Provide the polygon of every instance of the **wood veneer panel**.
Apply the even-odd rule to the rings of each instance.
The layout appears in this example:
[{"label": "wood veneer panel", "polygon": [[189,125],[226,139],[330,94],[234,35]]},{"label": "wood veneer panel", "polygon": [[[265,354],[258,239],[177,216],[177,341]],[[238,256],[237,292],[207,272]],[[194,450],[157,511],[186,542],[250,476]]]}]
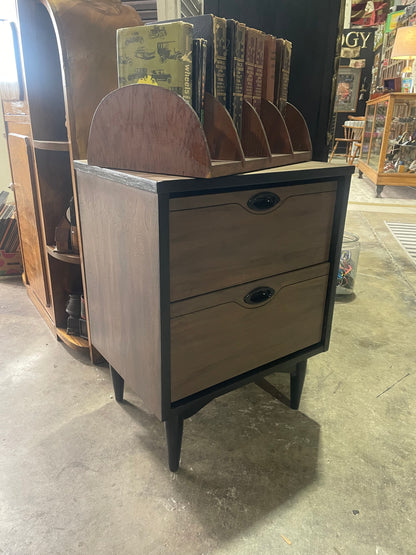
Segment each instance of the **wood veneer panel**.
[{"label": "wood veneer panel", "polygon": [[[171,377],[172,401],[178,400],[277,359],[320,342],[322,337],[322,329],[327,289],[327,280],[328,264],[310,270],[310,275],[325,274],[320,277],[314,277],[297,282],[297,273],[267,278],[227,290],[219,304],[176,317],[171,319]],[[274,297],[260,306],[246,305],[243,300],[246,294],[260,286],[272,287],[275,291]],[[219,301],[215,293],[205,297],[211,297],[206,303],[215,303]]]},{"label": "wood veneer panel", "polygon": [[209,177],[211,164],[207,141],[198,117],[186,101],[174,93],[158,87],[144,85],[129,85],[116,90],[106,96],[99,105],[92,122],[88,147],[88,164],[121,169],[153,172],[158,169],[164,173],[178,175],[192,175],[196,177]]},{"label": "wood veneer panel", "polygon": [[283,117],[276,106],[270,102],[262,98],[261,103],[261,110],[260,115],[269,143],[271,152],[279,154],[291,154],[293,150],[288,130]]},{"label": "wood veneer panel", "polygon": [[308,129],[304,117],[296,107],[287,102],[284,117],[289,132],[292,145],[294,151],[312,151],[312,145]]},{"label": "wood veneer panel", "polygon": [[[288,187],[274,187],[251,191],[243,191],[170,200],[170,238],[171,300],[174,301],[247,282],[266,276],[274,275],[328,261],[336,192],[336,182],[329,182]],[[264,212],[255,212],[249,209],[247,203],[253,195],[263,191],[275,193],[281,199],[276,206]]]},{"label": "wood veneer panel", "polygon": [[45,261],[43,257],[42,243],[37,204],[36,185],[30,139],[24,136],[15,134],[8,134],[8,140],[10,161],[16,201],[20,239],[26,276],[28,283],[44,306],[50,305],[50,297],[47,284]]},{"label": "wood veneer panel", "polygon": [[212,160],[244,161],[244,155],[236,128],[230,115],[223,105],[208,93],[205,98],[204,117],[204,129]]},{"label": "wood veneer panel", "polygon": [[145,401],[148,408],[161,419],[161,346],[158,205],[157,195],[136,189],[77,171],[78,195],[90,325],[90,341],[125,380],[128,385]]}]

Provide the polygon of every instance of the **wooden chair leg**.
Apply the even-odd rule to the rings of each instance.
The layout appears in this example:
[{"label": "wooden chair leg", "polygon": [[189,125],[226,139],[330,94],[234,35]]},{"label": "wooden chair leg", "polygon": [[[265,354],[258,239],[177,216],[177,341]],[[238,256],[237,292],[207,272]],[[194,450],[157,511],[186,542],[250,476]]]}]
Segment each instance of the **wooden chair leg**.
[{"label": "wooden chair leg", "polygon": [[352,158],[351,165],[353,165],[356,157],[358,157],[359,159],[361,152],[361,145],[356,146],[353,157]]},{"label": "wooden chair leg", "polygon": [[347,143],[346,148],[346,163],[350,165],[351,155],[351,143]]},{"label": "wooden chair leg", "polygon": [[333,149],[330,155],[330,157],[328,161],[329,162],[331,162],[332,159],[338,146],[338,141],[335,141],[335,144]]}]

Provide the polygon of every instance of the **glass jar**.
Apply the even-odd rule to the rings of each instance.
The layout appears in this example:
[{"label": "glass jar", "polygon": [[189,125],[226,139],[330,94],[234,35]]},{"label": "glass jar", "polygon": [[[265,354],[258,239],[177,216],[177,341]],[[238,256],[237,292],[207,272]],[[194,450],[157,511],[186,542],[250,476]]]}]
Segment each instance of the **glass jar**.
[{"label": "glass jar", "polygon": [[353,293],[356,278],[360,248],[359,236],[350,232],[344,232],[340,260],[337,282],[336,293],[338,295],[345,295]]}]

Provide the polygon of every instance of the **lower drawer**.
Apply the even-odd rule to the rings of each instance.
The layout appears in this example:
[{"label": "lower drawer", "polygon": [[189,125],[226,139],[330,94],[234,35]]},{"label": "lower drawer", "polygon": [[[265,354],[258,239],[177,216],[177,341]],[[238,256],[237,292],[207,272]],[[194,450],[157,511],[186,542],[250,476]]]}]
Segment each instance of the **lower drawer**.
[{"label": "lower drawer", "polygon": [[171,400],[175,401],[307,347],[320,342],[321,338],[327,287],[329,263],[316,266],[260,280],[171,304]]}]

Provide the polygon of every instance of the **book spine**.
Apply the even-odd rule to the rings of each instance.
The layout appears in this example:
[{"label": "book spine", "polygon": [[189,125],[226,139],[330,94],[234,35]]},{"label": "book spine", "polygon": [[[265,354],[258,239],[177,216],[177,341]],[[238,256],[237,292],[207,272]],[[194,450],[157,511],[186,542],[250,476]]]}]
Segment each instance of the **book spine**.
[{"label": "book spine", "polygon": [[274,101],[275,70],[276,68],[276,37],[267,34],[265,38],[264,51],[263,78],[262,83],[262,97],[270,102]]},{"label": "book spine", "polygon": [[284,114],[286,107],[288,91],[290,71],[291,54],[292,46],[291,42],[286,40],[284,43],[282,60],[281,79],[280,93],[279,98],[279,102],[278,107],[282,114]]},{"label": "book spine", "polygon": [[277,108],[279,104],[281,83],[281,73],[283,61],[283,57],[284,39],[278,38],[276,40],[276,55],[275,78],[274,101]]},{"label": "book spine", "polygon": [[226,39],[226,48],[227,52],[226,65],[227,83],[226,108],[233,117],[233,98],[235,78],[235,66],[234,62],[235,58],[235,45],[237,26],[237,21],[230,19],[227,20]]},{"label": "book spine", "polygon": [[241,137],[242,123],[243,88],[244,84],[244,67],[245,45],[246,26],[242,23],[238,23],[237,26],[235,38],[235,51],[233,73],[234,71],[234,85],[233,96],[232,115],[235,126],[238,133]]},{"label": "book spine", "polygon": [[214,96],[226,107],[227,88],[226,69],[227,54],[226,43],[226,21],[224,18],[214,17]]},{"label": "book spine", "polygon": [[204,113],[205,99],[206,81],[206,77],[207,69],[206,71],[207,61],[207,40],[203,39],[201,45],[201,103],[201,123],[204,124]]},{"label": "book spine", "polygon": [[192,105],[200,120],[203,122],[203,109],[205,94],[205,81],[206,65],[207,45],[207,41],[201,38],[193,40],[192,68],[193,72],[192,77],[192,87],[193,91],[192,98]]},{"label": "book spine", "polygon": [[251,28],[247,28],[246,31],[245,52],[244,71],[243,99],[251,103],[252,103],[253,99],[253,86],[254,70],[255,60],[256,38],[256,30]]},{"label": "book spine", "polygon": [[264,56],[264,43],[265,35],[260,31],[256,30],[256,40],[255,63],[253,79],[253,105],[259,114],[261,107],[262,83],[263,72]]},{"label": "book spine", "polygon": [[183,91],[182,96],[190,105],[192,102],[192,43],[193,39],[192,34],[192,25],[187,25],[183,33],[180,33],[178,37],[178,42],[182,47],[181,52],[183,53],[180,60],[183,71]]},{"label": "book spine", "polygon": [[202,39],[193,39],[192,64],[192,106],[195,111],[201,120],[201,69],[200,65],[201,55],[201,43]]}]

